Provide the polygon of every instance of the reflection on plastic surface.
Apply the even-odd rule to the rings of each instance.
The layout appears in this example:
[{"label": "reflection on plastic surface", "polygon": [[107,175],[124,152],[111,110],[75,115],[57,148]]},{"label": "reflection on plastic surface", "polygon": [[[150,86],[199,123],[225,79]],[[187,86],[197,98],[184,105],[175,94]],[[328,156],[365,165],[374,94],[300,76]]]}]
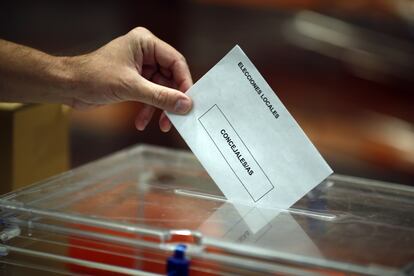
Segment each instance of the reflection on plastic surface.
[{"label": "reflection on plastic surface", "polygon": [[[236,243],[248,243],[260,247],[265,247],[269,244],[273,244],[280,250],[284,252],[308,255],[308,256],[321,257],[321,254],[313,242],[289,212],[281,212],[277,210],[258,208],[260,207],[242,206],[238,206],[231,203],[223,203],[198,229],[206,235],[209,235],[210,231],[216,227],[222,229],[222,239],[232,241]],[[240,216],[234,216],[234,210],[236,209]]]}]

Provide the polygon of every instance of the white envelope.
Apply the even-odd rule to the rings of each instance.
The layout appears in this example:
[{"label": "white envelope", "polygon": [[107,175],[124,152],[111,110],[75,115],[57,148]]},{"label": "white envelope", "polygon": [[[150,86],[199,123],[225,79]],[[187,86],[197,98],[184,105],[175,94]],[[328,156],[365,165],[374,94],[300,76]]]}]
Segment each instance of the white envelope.
[{"label": "white envelope", "polygon": [[204,167],[229,201],[272,208],[285,209],[289,207],[332,173],[331,169],[252,63],[237,45],[186,93],[193,99],[193,109],[186,115],[166,114]]}]

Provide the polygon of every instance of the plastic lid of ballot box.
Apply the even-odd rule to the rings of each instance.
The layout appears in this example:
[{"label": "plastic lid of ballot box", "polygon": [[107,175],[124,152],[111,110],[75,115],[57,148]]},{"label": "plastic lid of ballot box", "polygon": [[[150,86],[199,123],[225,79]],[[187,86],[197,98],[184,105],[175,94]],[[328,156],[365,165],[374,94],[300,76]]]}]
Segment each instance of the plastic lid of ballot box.
[{"label": "plastic lid of ballot box", "polygon": [[261,275],[265,274],[288,275],[407,275],[413,274],[414,246],[414,189],[407,186],[336,175],[330,177],[287,210],[263,209],[228,203],[192,153],[142,145],[129,149],[20,190],[0,197],[1,217],[0,250],[2,270],[9,274],[29,273],[42,275],[75,274],[111,275],[124,274],[142,275],[165,274],[167,258],[171,256],[178,244],[186,244],[186,255],[190,260],[190,275]]}]

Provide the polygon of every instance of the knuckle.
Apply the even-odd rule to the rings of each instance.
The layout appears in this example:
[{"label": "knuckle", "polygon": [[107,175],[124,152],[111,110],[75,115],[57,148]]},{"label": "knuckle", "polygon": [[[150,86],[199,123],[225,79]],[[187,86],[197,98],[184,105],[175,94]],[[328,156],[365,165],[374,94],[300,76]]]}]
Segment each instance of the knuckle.
[{"label": "knuckle", "polygon": [[134,27],[133,32],[142,33],[149,32],[149,30],[144,27],[140,26],[135,28]]},{"label": "knuckle", "polygon": [[152,97],[152,104],[159,107],[163,107],[163,108],[167,106],[169,99],[168,93],[167,93],[161,89],[156,89],[153,94]]},{"label": "knuckle", "polygon": [[186,64],[187,62],[185,57],[180,53],[179,54],[179,60],[184,63]]},{"label": "knuckle", "polygon": [[153,34],[147,29],[143,27],[137,27],[135,28],[130,32],[134,35],[140,37],[149,38],[153,36]]}]

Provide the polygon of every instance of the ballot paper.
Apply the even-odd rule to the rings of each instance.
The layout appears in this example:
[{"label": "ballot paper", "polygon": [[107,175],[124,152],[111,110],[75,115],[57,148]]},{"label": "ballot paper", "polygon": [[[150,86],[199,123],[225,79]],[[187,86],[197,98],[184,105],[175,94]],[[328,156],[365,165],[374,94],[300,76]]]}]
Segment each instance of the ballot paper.
[{"label": "ballot paper", "polygon": [[258,71],[239,46],[235,46],[232,50],[187,91],[187,95],[193,99],[193,108],[187,115],[166,114],[196,156],[223,193],[228,201],[270,208],[287,209],[332,173],[331,169]]}]

